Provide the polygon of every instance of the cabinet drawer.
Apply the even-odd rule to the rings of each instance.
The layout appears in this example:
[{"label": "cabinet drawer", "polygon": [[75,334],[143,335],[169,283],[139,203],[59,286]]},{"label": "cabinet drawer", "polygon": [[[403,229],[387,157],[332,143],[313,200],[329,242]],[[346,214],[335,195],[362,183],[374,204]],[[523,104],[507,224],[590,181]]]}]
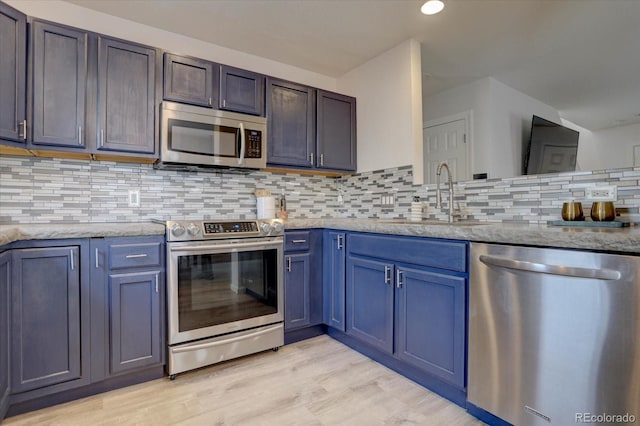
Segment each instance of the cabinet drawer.
[{"label": "cabinet drawer", "polygon": [[405,263],[462,272],[467,272],[466,242],[439,240],[427,238],[409,237],[401,237],[381,235],[349,234],[347,246],[350,254],[380,258],[394,262]]},{"label": "cabinet drawer", "polygon": [[291,232],[286,232],[285,237],[285,246],[284,248],[285,252],[292,251],[308,251],[310,246],[310,231],[295,231]]},{"label": "cabinet drawer", "polygon": [[118,269],[143,267],[160,266],[162,258],[162,244],[158,242],[153,242],[149,243],[113,244],[109,245],[108,251],[109,255],[109,270]]}]

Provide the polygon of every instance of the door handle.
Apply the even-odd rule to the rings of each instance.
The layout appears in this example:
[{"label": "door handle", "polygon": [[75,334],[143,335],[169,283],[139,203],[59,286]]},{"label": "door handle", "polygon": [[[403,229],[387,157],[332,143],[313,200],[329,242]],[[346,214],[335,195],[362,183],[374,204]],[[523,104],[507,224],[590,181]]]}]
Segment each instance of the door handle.
[{"label": "door handle", "polygon": [[315,165],[314,164],[314,154],[313,152],[309,154],[309,161],[311,166]]},{"label": "door handle", "polygon": [[[25,119],[18,123],[19,125],[19,137],[26,141],[27,139],[27,120]],[[21,127],[21,132],[20,130]]]},{"label": "door handle", "polygon": [[337,250],[342,250],[344,247],[344,235],[338,235],[337,238]]},{"label": "door handle", "polygon": [[98,259],[99,254],[99,250],[97,247],[95,250],[95,268],[98,269],[99,269],[99,257]]},{"label": "door handle", "polygon": [[75,270],[74,255],[73,249],[70,249],[70,267],[72,271]]},{"label": "door handle", "polygon": [[586,268],[544,264],[493,256],[480,255],[479,260],[487,265],[500,267],[509,269],[525,271],[529,272],[580,278],[589,278],[605,280],[619,280],[621,277],[621,273],[615,270]]},{"label": "door handle", "polygon": [[387,265],[385,265],[385,284],[390,284],[391,282],[391,267]]},{"label": "door handle", "polygon": [[396,273],[396,282],[397,288],[401,288],[403,285],[404,284],[403,279],[403,275],[404,273],[399,268]]},{"label": "door handle", "polygon": [[159,291],[159,284],[158,273],[156,273],[155,276],[155,292],[158,293]]},{"label": "door handle", "polygon": [[320,166],[324,166],[324,154],[320,154]]},{"label": "door handle", "polygon": [[78,144],[81,145],[82,145],[82,128],[80,125],[78,128]]},{"label": "door handle", "polygon": [[291,256],[287,257],[287,267],[286,265],[287,272],[291,272],[291,257],[289,257]]}]

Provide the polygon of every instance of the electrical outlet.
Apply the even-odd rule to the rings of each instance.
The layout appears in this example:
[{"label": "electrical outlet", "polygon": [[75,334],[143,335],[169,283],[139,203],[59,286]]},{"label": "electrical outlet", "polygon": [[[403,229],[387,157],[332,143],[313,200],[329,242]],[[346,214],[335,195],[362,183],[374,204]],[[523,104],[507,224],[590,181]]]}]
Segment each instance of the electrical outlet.
[{"label": "electrical outlet", "polygon": [[617,201],[617,186],[593,186],[585,189],[585,199],[593,201]]},{"label": "electrical outlet", "polygon": [[129,190],[128,197],[128,206],[131,207],[140,207],[140,191],[138,190]]}]

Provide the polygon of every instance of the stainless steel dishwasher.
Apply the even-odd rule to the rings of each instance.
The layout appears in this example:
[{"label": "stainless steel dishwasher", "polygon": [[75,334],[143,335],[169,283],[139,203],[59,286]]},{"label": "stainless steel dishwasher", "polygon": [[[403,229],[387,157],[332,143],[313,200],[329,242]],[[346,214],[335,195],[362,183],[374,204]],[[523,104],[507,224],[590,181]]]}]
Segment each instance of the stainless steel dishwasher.
[{"label": "stainless steel dishwasher", "polygon": [[565,425],[579,423],[609,424],[640,421],[640,257],[567,250],[534,248],[472,243],[470,253],[468,385],[468,402],[515,425]]}]

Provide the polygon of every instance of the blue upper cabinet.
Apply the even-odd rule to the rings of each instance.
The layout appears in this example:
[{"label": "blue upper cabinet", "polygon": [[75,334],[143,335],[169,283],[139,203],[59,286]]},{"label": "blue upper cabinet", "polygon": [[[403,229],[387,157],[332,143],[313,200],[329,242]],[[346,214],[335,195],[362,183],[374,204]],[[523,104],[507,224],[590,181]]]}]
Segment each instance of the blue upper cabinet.
[{"label": "blue upper cabinet", "polygon": [[31,26],[32,34],[30,41],[33,68],[31,73],[32,89],[32,144],[39,145],[60,146],[79,149],[86,149],[85,107],[87,88],[87,64],[88,32],[46,22],[34,20]]},{"label": "blue upper cabinet", "polygon": [[26,106],[26,16],[0,1],[0,59],[0,110],[0,141],[24,145],[27,139]]},{"label": "blue upper cabinet", "polygon": [[217,98],[217,92],[214,94],[214,88],[217,90],[218,71],[218,67],[212,62],[200,59],[164,53],[164,85],[163,83],[164,94],[163,98],[166,100],[213,108],[218,103]]},{"label": "blue upper cabinet", "polygon": [[317,120],[316,127],[317,167],[321,169],[355,171],[356,167],[356,102],[355,98],[334,93],[317,90]]},{"label": "blue upper cabinet", "polygon": [[155,123],[155,90],[156,50],[148,47],[100,36],[98,42],[98,118],[97,151],[113,151],[152,155],[156,152]]},{"label": "blue upper cabinet", "polygon": [[346,331],[345,314],[345,302],[346,282],[345,283],[346,252],[345,245],[346,233],[337,231],[325,230],[323,240],[323,322],[329,326],[342,331]]},{"label": "blue upper cabinet", "polygon": [[265,77],[264,75],[253,72],[224,65],[220,65],[219,109],[261,116],[264,116],[264,99]]},{"label": "blue upper cabinet", "polygon": [[9,339],[10,333],[9,322],[10,294],[11,256],[10,252],[0,253],[0,422],[4,417],[7,410],[10,390],[9,383]]},{"label": "blue upper cabinet", "polygon": [[276,166],[293,166],[307,168],[314,167],[315,160],[315,90],[309,87],[267,77],[267,96],[266,111],[268,127],[268,153],[267,160],[268,164]]},{"label": "blue upper cabinet", "polygon": [[81,280],[81,271],[86,269],[87,263],[81,263],[81,246],[69,246],[13,250],[11,296],[12,300],[11,327],[11,392],[18,393],[58,385],[57,390],[63,390],[89,383],[89,307],[88,280]]}]

